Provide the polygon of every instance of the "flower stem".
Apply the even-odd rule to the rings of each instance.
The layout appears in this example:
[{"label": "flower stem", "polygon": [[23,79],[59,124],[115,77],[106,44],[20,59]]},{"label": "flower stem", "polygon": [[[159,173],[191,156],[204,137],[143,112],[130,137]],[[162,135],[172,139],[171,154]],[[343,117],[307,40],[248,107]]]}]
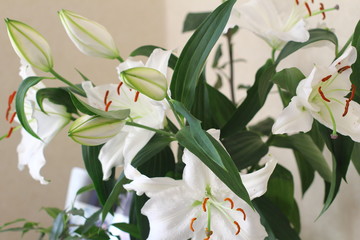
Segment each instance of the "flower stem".
[{"label": "flower stem", "polygon": [[140,124],[130,121],[131,122],[126,122],[126,125],[131,126],[132,126],[145,129],[148,130],[164,135],[171,137],[175,140],[175,135],[169,132],[164,131],[159,129],[157,129],[150,127]]},{"label": "flower stem", "polygon": [[124,59],[119,56],[115,58],[118,60],[119,60],[120,63],[124,62]]},{"label": "flower stem", "polygon": [[86,94],[83,89],[79,87],[67,80],[59,74],[53,69],[52,68],[49,72],[55,77],[59,80],[71,87],[75,90],[80,94],[85,96]]},{"label": "flower stem", "polygon": [[171,109],[174,114],[175,117],[181,128],[185,127],[185,125],[183,121],[181,120],[174,107],[169,96],[167,94],[166,99],[167,101],[170,106]]}]

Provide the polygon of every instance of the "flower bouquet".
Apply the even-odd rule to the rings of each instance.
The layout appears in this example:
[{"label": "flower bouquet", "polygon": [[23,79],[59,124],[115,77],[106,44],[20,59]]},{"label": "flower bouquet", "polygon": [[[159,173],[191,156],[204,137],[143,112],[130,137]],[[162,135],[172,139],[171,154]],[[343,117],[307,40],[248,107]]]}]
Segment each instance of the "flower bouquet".
[{"label": "flower bouquet", "polygon": [[[360,76],[360,62],[357,56],[360,50],[360,24],[354,27],[354,33],[343,46],[339,46],[336,34],[324,26],[308,29],[308,18],[326,19],[327,14],[336,14],[339,6],[328,8],[316,1],[251,0],[237,7],[234,0],[226,0],[212,12],[192,13],[185,18],[184,31],[193,33],[179,54],[175,51],[152,45],[140,46],[126,58],[121,55],[111,35],[104,26],[69,10],[62,10],[57,13],[68,36],[81,52],[89,56],[111,59],[120,62],[115,71],[118,77],[114,83],[99,85],[83,72],[77,71],[84,82],[75,83],[56,71],[49,44],[37,30],[21,21],[5,19],[10,42],[20,59],[20,75],[23,79],[17,91],[10,94],[5,119],[10,125],[9,131],[1,138],[10,138],[16,131],[21,130],[22,139],[18,147],[20,169],[27,166],[32,177],[44,185],[49,183],[39,172],[46,163],[43,150],[62,129],[67,129],[69,137],[81,146],[84,165],[92,183],[78,190],[77,196],[95,190],[100,209],[89,215],[74,205],[66,209],[44,208],[54,220],[52,226],[47,228],[23,219],[5,223],[0,228],[0,232],[13,231],[27,232],[31,230],[39,232],[41,240],[48,235],[50,239],[173,239],[177,240],[196,239],[300,239],[300,213],[294,195],[293,174],[273,157],[269,148],[274,147],[292,150],[299,170],[303,195],[312,184],[315,172],[325,181],[324,206],[319,211],[319,217],[330,207],[346,177],[350,161],[360,173],[360,114],[359,95],[356,90]],[[235,58],[233,42],[240,27],[248,28],[269,44],[269,58],[257,72],[251,85],[239,85],[248,92],[240,103],[236,102],[236,88],[235,63],[242,60]],[[330,65],[315,65],[310,74],[304,74],[296,67],[280,69],[279,64],[285,62],[288,56],[306,47],[315,47],[325,43],[335,49]],[[276,119],[268,118],[258,122],[253,121],[255,115],[262,109],[269,94],[275,91],[279,95],[285,108]],[[116,208],[125,203],[124,196],[131,202],[126,221],[120,222],[106,220],[116,213]],[[213,85],[207,81],[209,55],[213,58],[212,69],[216,72],[217,82]],[[223,61],[222,46],[217,43],[223,37],[228,44],[227,60]],[[230,98],[220,91],[224,81],[230,86]],[[59,82],[58,87],[46,87],[43,82],[48,79]],[[324,152],[328,152],[332,161],[332,168],[328,165]],[[122,238],[114,229],[127,233]],[[146,64],[136,58],[147,57]],[[74,222],[74,217],[82,218],[82,222]],[[43,72],[38,76],[33,69]]]}]

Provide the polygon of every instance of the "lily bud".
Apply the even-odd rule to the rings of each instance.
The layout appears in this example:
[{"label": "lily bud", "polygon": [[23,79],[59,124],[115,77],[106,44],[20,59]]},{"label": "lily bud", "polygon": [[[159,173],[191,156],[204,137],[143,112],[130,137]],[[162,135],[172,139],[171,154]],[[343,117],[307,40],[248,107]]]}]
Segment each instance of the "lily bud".
[{"label": "lily bud", "polygon": [[125,122],[121,120],[106,118],[98,116],[93,116],[85,115],[74,121],[74,123],[70,127],[68,134],[74,141],[79,143],[83,145],[93,146],[102,144],[106,142],[111,138],[118,134],[125,124]]},{"label": "lily bud", "polygon": [[11,43],[15,51],[19,57],[23,59],[27,62],[34,67],[39,69],[45,72],[49,72],[53,67],[53,63],[51,51],[50,47],[48,43],[42,35],[37,31],[24,23],[15,20],[5,19],[6,26]]},{"label": "lily bud", "polygon": [[130,87],[136,90],[152,99],[159,101],[165,99],[167,92],[167,80],[165,76],[159,71],[155,69],[146,67],[134,67],[136,68],[131,68],[121,72],[120,75],[122,81]]},{"label": "lily bud", "polygon": [[67,10],[61,10],[58,14],[65,29],[68,35],[72,41],[80,51],[86,55],[107,58],[112,59],[119,58],[119,52],[116,46],[112,37],[105,27],[95,22],[77,14]]}]

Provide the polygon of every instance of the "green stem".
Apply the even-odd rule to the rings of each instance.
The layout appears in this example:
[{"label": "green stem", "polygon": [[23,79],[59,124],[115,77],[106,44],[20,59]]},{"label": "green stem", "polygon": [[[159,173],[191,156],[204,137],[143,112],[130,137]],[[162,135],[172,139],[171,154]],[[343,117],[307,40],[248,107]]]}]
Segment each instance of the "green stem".
[{"label": "green stem", "polygon": [[174,138],[175,141],[175,135],[171,133],[158,129],[153,128],[140,124],[133,122],[126,122],[126,125],[131,126],[142,128],[148,130],[164,135]]},{"label": "green stem", "polygon": [[120,63],[124,62],[124,59],[119,56],[115,58],[118,60],[119,60]]},{"label": "green stem", "polygon": [[74,89],[80,94],[85,96],[86,95],[85,91],[81,88],[79,87],[67,80],[59,74],[53,69],[52,68],[49,72],[55,77],[61,81]]},{"label": "green stem", "polygon": [[273,62],[275,62],[275,58],[276,48],[273,48],[272,50],[271,57]]},{"label": "green stem", "polygon": [[169,96],[167,94],[166,99],[167,101],[170,106],[171,109],[174,114],[175,117],[181,128],[185,127],[185,125],[183,121],[181,120],[174,107]]},{"label": "green stem", "polygon": [[[19,126],[14,127],[12,131],[13,131],[13,132],[18,130],[19,129],[23,127],[21,125],[17,125]],[[8,133],[4,134],[4,135],[0,137],[0,141],[8,137]]]}]

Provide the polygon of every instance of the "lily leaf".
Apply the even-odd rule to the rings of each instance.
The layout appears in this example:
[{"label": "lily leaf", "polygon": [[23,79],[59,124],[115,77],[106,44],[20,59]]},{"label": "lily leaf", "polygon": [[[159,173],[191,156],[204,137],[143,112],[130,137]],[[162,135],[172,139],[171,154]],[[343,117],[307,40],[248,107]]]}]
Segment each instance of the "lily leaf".
[{"label": "lily leaf", "polygon": [[295,96],[296,94],[296,89],[298,85],[299,82],[305,78],[304,74],[298,69],[296,68],[288,68],[280,71],[275,74],[272,80],[275,83],[283,89],[284,89],[292,95],[290,96]]},{"label": "lily leaf", "polygon": [[331,31],[323,29],[311,29],[313,30],[309,30],[310,36],[309,40],[305,42],[301,43],[302,42],[295,42],[291,41],[286,44],[281,51],[278,56],[275,62],[276,65],[278,65],[282,59],[283,60],[285,58],[303,47],[315,42],[325,40],[332,42],[336,47],[337,49],[338,44],[338,40],[336,35]]},{"label": "lily leaf", "polygon": [[183,30],[181,31],[186,32],[196,30],[201,24],[211,13],[212,12],[201,12],[197,13],[188,13],[185,18],[185,19],[183,26]]},{"label": "lily leaf", "polygon": [[43,108],[43,101],[45,98],[49,99],[52,103],[60,105],[64,105],[66,108],[68,113],[73,113],[77,114],[78,113],[76,108],[73,104],[70,97],[69,92],[61,88],[42,88],[37,91],[36,95],[36,99],[39,106],[41,110],[45,113],[46,113]]},{"label": "lily leaf", "polygon": [[35,138],[40,139],[39,137],[33,130],[29,124],[25,113],[24,104],[27,91],[32,87],[41,81],[45,79],[47,79],[47,77],[28,77],[22,81],[18,89],[15,100],[15,106],[17,115],[20,122],[24,129]]},{"label": "lily leaf", "polygon": [[234,0],[227,0],[211,13],[197,29],[187,43],[183,49],[180,56],[174,71],[170,87],[172,98],[183,103],[186,108],[191,109],[195,96],[195,90],[200,76],[202,72],[207,58],[210,52],[221,35],[230,15],[232,7],[236,1]]}]

